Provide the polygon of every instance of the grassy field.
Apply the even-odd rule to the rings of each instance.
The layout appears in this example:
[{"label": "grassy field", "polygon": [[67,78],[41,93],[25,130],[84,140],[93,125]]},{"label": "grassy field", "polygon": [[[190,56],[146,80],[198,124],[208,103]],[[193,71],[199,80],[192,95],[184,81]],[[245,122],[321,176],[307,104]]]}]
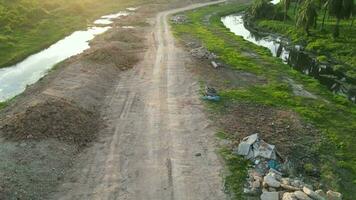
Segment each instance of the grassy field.
[{"label": "grassy field", "polygon": [[341,71],[345,71],[348,76],[356,79],[356,25],[351,26],[351,20],[342,20],[340,24],[340,36],[335,39],[332,35],[336,20],[335,18],[327,16],[325,20],[325,24],[323,30],[321,30],[321,26],[323,18],[323,13],[319,13],[316,27],[312,27],[310,30],[311,35],[307,36],[305,32],[295,26],[296,17],[294,10],[294,6],[293,3],[288,13],[289,18],[285,22],[276,20],[258,20],[256,23],[258,27],[265,31],[269,31],[282,34],[291,38],[294,42],[304,44],[306,45],[306,49],[317,54],[320,61],[323,61],[326,57],[330,57],[342,63],[346,64]]},{"label": "grassy field", "polygon": [[16,63],[31,54],[49,46],[58,40],[72,33],[73,31],[83,29],[89,24],[102,15],[120,11],[127,7],[150,2],[142,0],[105,0],[101,1],[93,0],[59,0],[55,1],[49,0],[24,0],[12,1],[0,0],[0,67],[4,67]]},{"label": "grassy field", "polygon": [[[221,112],[227,105],[241,102],[252,103],[256,105],[263,105],[295,112],[306,122],[313,124],[322,134],[323,140],[309,149],[314,149],[319,156],[320,161],[317,165],[321,172],[321,180],[325,187],[342,192],[346,199],[351,199],[356,187],[356,144],[356,106],[343,97],[332,94],[327,88],[314,79],[295,71],[278,59],[272,57],[268,50],[248,42],[230,32],[221,24],[220,17],[243,10],[247,7],[237,4],[227,5],[213,6],[186,13],[189,18],[189,23],[178,25],[173,25],[173,29],[177,37],[182,39],[188,36],[200,40],[205,47],[220,56],[221,60],[236,70],[249,72],[263,77],[267,80],[267,84],[224,90],[219,92],[222,98],[221,102],[209,106]],[[222,155],[226,159],[228,167],[233,172],[225,179],[230,188],[236,195],[236,199],[242,199],[242,187],[245,175],[244,161],[234,155],[229,151],[225,149]],[[295,96],[290,85],[281,81],[286,77],[290,78],[320,98],[317,99]],[[258,56],[248,56],[246,52],[252,53]],[[206,23],[207,15],[210,20]]]}]

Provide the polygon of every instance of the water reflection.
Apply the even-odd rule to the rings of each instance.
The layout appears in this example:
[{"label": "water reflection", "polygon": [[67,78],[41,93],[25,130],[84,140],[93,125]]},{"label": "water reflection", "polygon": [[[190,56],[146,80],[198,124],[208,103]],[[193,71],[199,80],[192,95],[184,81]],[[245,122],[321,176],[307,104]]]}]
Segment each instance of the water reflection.
[{"label": "water reflection", "polygon": [[356,98],[356,90],[354,84],[355,81],[347,77],[344,73],[335,71],[330,63],[319,63],[316,58],[305,52],[300,45],[293,46],[281,37],[274,35],[260,35],[257,33],[249,31],[245,26],[242,15],[231,15],[222,18],[221,20],[225,26],[236,35],[241,36],[246,40],[255,44],[268,48],[274,57],[280,58],[284,63],[288,64],[296,70],[313,77],[319,80],[324,85],[334,92],[340,94],[347,96],[351,101],[355,102]]},{"label": "water reflection", "polygon": [[112,27],[107,24],[111,24],[113,19],[117,19],[118,17],[128,15],[128,12],[120,12],[118,13],[104,16],[94,22],[94,24],[100,24],[105,26],[95,27],[90,27],[86,30],[82,31],[77,31],[52,45],[48,48],[30,56],[21,62],[9,67],[0,69],[0,102],[11,98],[24,91],[27,85],[30,85],[36,82],[42,77],[46,75],[48,71],[56,64],[70,57],[81,53],[86,49],[90,48],[89,43],[96,35],[104,33]]}]

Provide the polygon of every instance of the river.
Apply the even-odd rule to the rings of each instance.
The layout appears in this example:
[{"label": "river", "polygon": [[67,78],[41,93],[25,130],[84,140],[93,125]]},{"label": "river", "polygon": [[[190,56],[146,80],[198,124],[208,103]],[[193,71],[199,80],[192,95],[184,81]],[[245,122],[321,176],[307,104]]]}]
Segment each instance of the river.
[{"label": "river", "polygon": [[27,86],[35,83],[40,79],[47,74],[49,70],[58,63],[70,57],[81,53],[90,48],[89,43],[96,36],[109,30],[114,20],[119,18],[122,16],[126,16],[130,14],[129,11],[133,11],[137,8],[127,8],[128,12],[124,11],[113,14],[103,16],[93,22],[93,25],[89,26],[86,30],[76,31],[45,49],[28,57],[22,61],[14,65],[3,68],[0,69],[0,102],[8,100],[21,93],[25,90]]}]

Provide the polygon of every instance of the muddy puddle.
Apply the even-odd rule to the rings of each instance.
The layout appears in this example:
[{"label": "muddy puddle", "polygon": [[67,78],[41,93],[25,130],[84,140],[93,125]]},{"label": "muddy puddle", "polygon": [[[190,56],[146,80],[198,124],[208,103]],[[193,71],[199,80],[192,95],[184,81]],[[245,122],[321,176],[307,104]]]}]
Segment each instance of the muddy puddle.
[{"label": "muddy puddle", "polygon": [[72,32],[72,34],[60,40],[49,47],[39,52],[28,57],[22,61],[14,65],[0,69],[0,102],[5,101],[21,93],[26,89],[27,85],[31,85],[47,74],[50,69],[58,63],[70,57],[81,53],[90,48],[89,43],[96,36],[109,30],[113,21],[120,18],[120,17],[129,15],[131,10],[132,12],[136,8],[127,8],[128,11],[125,11],[113,14],[103,16],[99,19],[93,22],[93,25],[88,27],[86,30]]},{"label": "muddy puddle", "polygon": [[300,72],[315,78],[322,84],[329,88],[332,92],[342,95],[347,96],[351,101],[356,102],[356,93],[355,80],[346,76],[345,74],[339,71],[335,71],[333,68],[333,63],[322,63],[317,60],[316,57],[304,51],[302,46],[298,45],[293,45],[285,38],[275,35],[262,35],[254,31],[250,31],[246,26],[244,22],[244,16],[241,14],[234,14],[232,15],[226,16],[221,19],[225,27],[226,27],[236,35],[241,36],[246,40],[260,46],[268,48],[272,54],[272,56],[280,58],[284,63],[289,65],[294,69]]}]

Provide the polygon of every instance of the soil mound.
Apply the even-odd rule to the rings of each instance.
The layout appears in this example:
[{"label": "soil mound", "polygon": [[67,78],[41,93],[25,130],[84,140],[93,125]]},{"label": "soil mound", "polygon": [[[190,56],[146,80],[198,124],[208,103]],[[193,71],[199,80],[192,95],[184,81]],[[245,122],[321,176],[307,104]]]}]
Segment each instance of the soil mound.
[{"label": "soil mound", "polygon": [[98,122],[99,117],[93,112],[84,109],[70,102],[60,99],[56,99],[52,98],[52,99],[41,100],[34,102],[24,110],[13,115],[9,115],[0,122],[0,131],[7,139],[14,140],[33,139],[37,140],[38,139],[55,138],[59,140],[76,144],[81,146],[85,145],[93,140],[99,123]]},{"label": "soil mound", "polygon": [[113,63],[116,67],[122,70],[125,70],[132,67],[135,63],[137,63],[139,59],[138,58],[135,54],[131,54],[125,50],[121,49],[114,41],[113,43],[107,44],[104,46],[97,48],[96,48],[88,55],[89,59],[95,62],[103,64],[109,64]]}]

